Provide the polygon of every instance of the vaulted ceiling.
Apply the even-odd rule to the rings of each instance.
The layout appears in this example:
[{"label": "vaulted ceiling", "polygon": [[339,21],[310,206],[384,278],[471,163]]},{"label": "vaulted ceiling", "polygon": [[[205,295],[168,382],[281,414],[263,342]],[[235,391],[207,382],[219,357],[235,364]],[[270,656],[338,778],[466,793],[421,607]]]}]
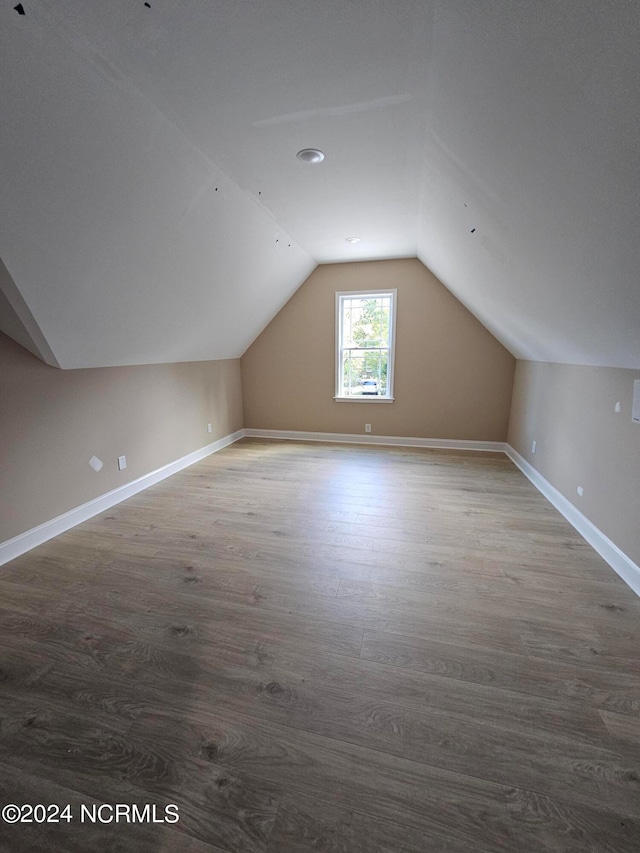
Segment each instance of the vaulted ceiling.
[{"label": "vaulted ceiling", "polygon": [[[46,360],[64,368],[239,357],[318,263],[417,255],[518,358],[640,368],[640,243],[639,224],[640,8],[635,0],[203,0],[23,0],[20,14],[13,0],[4,0],[0,9],[0,280],[0,326]],[[325,152],[324,163],[308,166],[295,158],[299,149],[312,146]]]}]

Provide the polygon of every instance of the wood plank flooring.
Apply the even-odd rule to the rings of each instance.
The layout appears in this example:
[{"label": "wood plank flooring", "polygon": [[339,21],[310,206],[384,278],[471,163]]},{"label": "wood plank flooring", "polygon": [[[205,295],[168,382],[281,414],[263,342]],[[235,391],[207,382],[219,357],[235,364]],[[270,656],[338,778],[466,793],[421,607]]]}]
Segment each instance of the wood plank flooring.
[{"label": "wood plank flooring", "polygon": [[640,848],[640,601],[503,455],[243,440],[12,562],[0,571],[0,799],[5,803],[83,804],[177,804],[181,820],[174,824],[0,824],[0,851],[172,851],[226,853],[636,853]]}]

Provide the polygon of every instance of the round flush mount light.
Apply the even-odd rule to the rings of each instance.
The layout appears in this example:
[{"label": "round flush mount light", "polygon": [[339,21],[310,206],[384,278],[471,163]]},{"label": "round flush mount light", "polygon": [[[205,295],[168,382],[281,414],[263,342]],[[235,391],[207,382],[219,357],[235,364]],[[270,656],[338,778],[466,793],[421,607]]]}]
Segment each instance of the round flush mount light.
[{"label": "round flush mount light", "polygon": [[345,242],[349,244],[355,244],[360,242],[360,238],[352,236],[353,237],[349,237],[345,238]]},{"label": "round flush mount light", "polygon": [[312,164],[316,164],[322,162],[325,157],[324,153],[318,149],[312,148],[306,148],[299,151],[296,156],[300,160],[305,163]]}]

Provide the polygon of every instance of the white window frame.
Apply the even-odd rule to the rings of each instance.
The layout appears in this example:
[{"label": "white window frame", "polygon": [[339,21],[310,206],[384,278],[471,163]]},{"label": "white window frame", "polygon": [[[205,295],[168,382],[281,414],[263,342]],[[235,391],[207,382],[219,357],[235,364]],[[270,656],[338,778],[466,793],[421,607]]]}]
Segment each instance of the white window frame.
[{"label": "white window frame", "polygon": [[[386,289],[382,290],[336,291],[335,338],[336,343],[335,360],[335,392],[334,401],[339,402],[368,403],[392,403],[395,399],[393,395],[395,366],[395,350],[397,303],[397,289]],[[390,296],[389,347],[389,356],[387,368],[387,392],[385,396],[347,396],[341,395],[342,386],[341,375],[342,351],[342,304],[344,298],[355,297],[365,298],[370,297]]]}]

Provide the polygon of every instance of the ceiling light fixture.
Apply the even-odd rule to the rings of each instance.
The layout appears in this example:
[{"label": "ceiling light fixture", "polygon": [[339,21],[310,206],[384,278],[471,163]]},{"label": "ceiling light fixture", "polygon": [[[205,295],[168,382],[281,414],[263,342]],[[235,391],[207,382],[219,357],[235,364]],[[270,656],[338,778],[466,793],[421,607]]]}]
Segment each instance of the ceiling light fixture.
[{"label": "ceiling light fixture", "polygon": [[322,162],[325,157],[324,153],[318,149],[312,148],[307,148],[299,151],[296,156],[300,160],[305,163],[312,164],[316,164]]},{"label": "ceiling light fixture", "polygon": [[351,236],[353,237],[349,237],[345,238],[345,242],[349,244],[355,244],[359,242],[360,242],[360,238]]}]

